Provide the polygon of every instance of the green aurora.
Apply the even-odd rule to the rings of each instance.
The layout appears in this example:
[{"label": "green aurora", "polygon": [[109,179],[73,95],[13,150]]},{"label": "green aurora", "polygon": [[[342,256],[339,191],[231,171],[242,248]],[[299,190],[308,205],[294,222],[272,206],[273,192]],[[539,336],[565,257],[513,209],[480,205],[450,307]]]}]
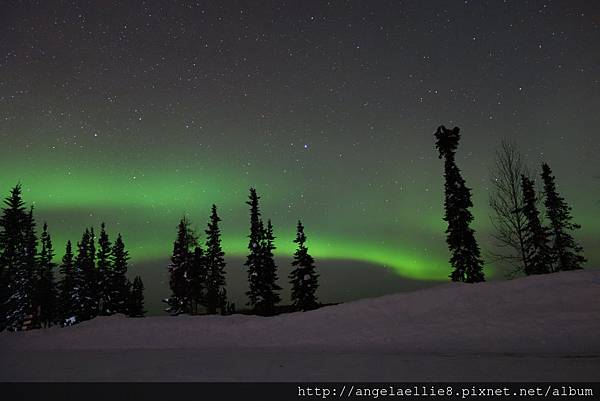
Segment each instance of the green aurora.
[{"label": "green aurora", "polygon": [[[247,187],[256,186],[260,194],[263,218],[272,218],[276,231],[276,256],[290,256],[294,251],[295,222],[299,217],[305,223],[309,237],[309,249],[316,259],[333,259],[362,261],[388,268],[407,278],[426,280],[445,280],[450,270],[444,240],[445,223],[442,219],[442,177],[433,177],[427,190],[414,193],[402,189],[398,199],[383,197],[375,191],[362,193],[365,198],[321,191],[299,191],[292,184],[302,177],[269,177],[268,172],[236,175],[234,171],[209,172],[200,164],[181,169],[173,165],[170,170],[152,167],[150,162],[143,167],[125,169],[105,160],[77,160],[73,156],[56,152],[47,160],[15,158],[12,171],[4,167],[2,173],[2,190],[5,196],[17,180],[22,183],[26,202],[34,204],[38,225],[48,222],[59,259],[67,239],[76,242],[85,226],[97,227],[106,221],[110,235],[122,232],[134,263],[167,258],[170,254],[176,226],[181,215],[188,216],[199,233],[203,234],[211,203],[217,204],[222,219],[224,251],[230,256],[245,256],[247,248]],[[475,225],[484,254],[490,245],[489,235],[490,227],[484,197],[476,195],[482,190],[475,187]],[[586,222],[577,237],[584,240],[584,245],[600,233],[600,224],[595,219],[581,219],[580,209],[575,209],[576,220]],[[597,259],[594,248],[588,247],[587,257],[593,264]],[[492,264],[486,263],[486,273],[491,276],[498,275]],[[437,159],[430,158],[431,170],[442,169]],[[352,201],[344,202],[338,196]]]}]

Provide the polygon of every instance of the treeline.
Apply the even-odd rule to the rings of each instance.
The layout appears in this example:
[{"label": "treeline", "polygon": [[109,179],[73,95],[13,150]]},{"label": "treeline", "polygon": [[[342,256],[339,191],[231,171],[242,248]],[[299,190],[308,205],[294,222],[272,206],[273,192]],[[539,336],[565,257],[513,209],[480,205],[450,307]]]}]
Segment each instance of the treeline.
[{"label": "treeline", "polygon": [[[217,207],[213,205],[205,233],[206,239],[203,247],[198,235],[191,227],[190,221],[185,217],[180,220],[169,267],[171,296],[163,301],[168,305],[166,311],[174,315],[182,313],[193,314],[205,313],[210,314],[220,313],[226,314],[235,312],[235,304],[229,302],[227,297],[224,253],[221,246],[220,219],[217,212]],[[249,252],[245,264],[248,276],[247,306],[256,314],[268,316],[277,313],[277,306],[281,299],[279,292],[281,288],[278,284],[277,266],[274,260],[275,238],[273,226],[270,218],[265,225],[261,217],[259,198],[254,188],[250,188],[249,200],[246,202],[250,209],[250,227],[248,248]],[[298,220],[296,239],[293,241],[298,245],[292,264],[294,268],[290,275],[292,310],[303,311],[313,309],[319,306],[316,293],[318,286],[318,275],[315,270],[314,260],[308,252],[303,224]]]},{"label": "treeline", "polygon": [[[46,222],[38,239],[33,214],[33,206],[28,209],[23,201],[21,186],[17,184],[6,199],[0,220],[0,329],[13,331],[49,327],[54,325],[67,326],[97,317],[119,313],[134,317],[145,316],[143,282],[138,275],[131,283],[127,278],[129,255],[120,233],[112,244],[103,222],[97,237],[93,227],[86,228],[75,250],[70,240],[66,243],[64,255],[60,264],[54,262],[55,255],[50,234]],[[163,301],[168,304],[167,311],[172,314],[226,314],[235,312],[235,305],[227,300],[224,252],[221,245],[221,234],[217,207],[213,204],[203,244],[185,216],[179,223],[169,267],[171,296]],[[319,306],[316,294],[318,280],[314,260],[308,252],[303,224],[298,220],[296,240],[297,247],[292,264],[294,268],[289,276],[291,287],[291,306],[277,309],[280,302],[277,268],[273,255],[275,236],[271,219],[264,225],[259,208],[259,197],[252,187],[249,196],[250,216],[249,252],[245,264],[248,274],[248,305],[254,314],[272,315],[284,310],[308,311]]]},{"label": "treeline", "polygon": [[[559,194],[552,171],[547,163],[543,163],[541,167],[542,193],[538,196],[535,189],[535,183],[514,145],[503,142],[496,158],[490,203],[495,237],[503,249],[513,250],[507,254],[494,254],[496,260],[516,263],[515,272],[529,275],[581,269],[586,260],[582,254],[583,250],[570,233],[581,226],[572,222],[571,208]],[[455,160],[455,155],[460,137],[460,128],[448,129],[441,125],[434,134],[439,157],[444,159],[445,196],[444,203],[445,211],[444,220],[448,223],[446,241],[451,254],[450,263],[453,269],[450,275],[451,280],[471,283],[485,281],[481,253],[475,237],[475,232],[470,226],[474,218],[469,210],[473,205],[471,199],[471,189],[467,187]],[[545,207],[545,223],[539,209],[540,204]]]},{"label": "treeline", "polygon": [[[16,331],[25,329],[47,327],[55,325],[66,326],[90,319],[96,316],[120,313],[133,317],[144,316],[143,282],[139,276],[132,283],[126,277],[129,257],[120,233],[112,245],[103,223],[97,239],[92,228],[86,229],[74,251],[70,240],[66,243],[65,254],[59,266],[53,260],[55,255],[48,225],[44,223],[39,239],[36,233],[36,224],[33,214],[33,206],[27,208],[22,198],[21,185],[16,185],[4,202],[5,206],[0,217],[0,330]],[[58,277],[55,273],[57,266],[60,273]]]}]

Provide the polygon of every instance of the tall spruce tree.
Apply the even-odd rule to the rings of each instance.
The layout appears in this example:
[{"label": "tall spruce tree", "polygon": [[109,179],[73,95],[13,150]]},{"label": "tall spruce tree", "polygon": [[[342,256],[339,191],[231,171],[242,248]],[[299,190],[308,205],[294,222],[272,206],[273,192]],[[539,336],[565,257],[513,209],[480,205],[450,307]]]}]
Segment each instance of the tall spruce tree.
[{"label": "tall spruce tree", "polygon": [[78,242],[78,250],[74,265],[73,284],[72,301],[73,323],[91,319],[97,315],[97,297],[96,290],[97,286],[96,281],[97,277],[95,263],[95,251],[93,230],[86,229],[82,235],[80,242]]},{"label": "tall spruce tree", "polygon": [[96,264],[96,236],[94,232],[94,228],[90,226],[90,234],[88,247],[89,251],[89,258],[90,262],[89,266],[89,270],[85,270],[88,274],[86,281],[91,299],[91,318],[98,316],[99,312],[100,288],[98,270]]},{"label": "tall spruce tree", "polygon": [[58,311],[60,319],[59,320],[61,325],[66,325],[69,320],[74,316],[73,312],[75,309],[73,302],[75,298],[74,293],[75,274],[74,265],[74,256],[72,250],[72,244],[70,240],[66,242],[65,252],[60,267],[59,267],[61,278],[59,282],[59,292]]},{"label": "tall spruce tree", "polygon": [[206,259],[203,251],[200,245],[196,246],[192,255],[187,276],[187,285],[188,295],[187,293],[188,305],[187,309],[189,313],[194,315],[199,313],[199,307],[206,304],[206,288],[207,272]]},{"label": "tall spruce tree", "polygon": [[25,329],[35,328],[40,326],[39,318],[40,308],[36,298],[36,291],[38,284],[38,265],[37,256],[38,240],[35,229],[36,225],[33,213],[34,206],[30,206],[29,212],[27,213],[23,227],[25,240],[25,257],[26,275],[27,277],[25,291],[28,295],[30,302],[27,307],[28,311],[29,325]]},{"label": "tall spruce tree", "polygon": [[552,251],[554,262],[554,270],[557,271],[582,269],[582,264],[587,261],[581,254],[584,250],[574,239],[570,232],[581,227],[581,226],[572,222],[571,208],[562,197],[558,194],[555,182],[555,178],[548,164],[543,163],[542,168],[542,177],[544,185],[546,215],[549,221],[553,237],[553,244]]},{"label": "tall spruce tree", "polygon": [[126,276],[128,268],[129,254],[126,248],[120,233],[119,232],[110,252],[110,262],[106,282],[106,313],[109,314],[119,313],[128,314],[129,287],[129,283]]},{"label": "tall spruce tree", "polygon": [[470,283],[485,281],[483,270],[483,262],[480,255],[480,250],[474,235],[474,230],[470,227],[473,217],[469,209],[473,205],[471,199],[471,193],[460,173],[455,161],[455,154],[460,137],[459,127],[450,130],[441,125],[435,133],[436,147],[439,152],[439,158],[445,158],[445,199],[444,203],[445,209],[445,215],[444,220],[448,222],[447,235],[447,242],[451,255],[450,262],[454,270],[450,275],[451,281],[460,281]]},{"label": "tall spruce tree", "polygon": [[548,273],[552,271],[552,262],[551,251],[549,243],[550,239],[550,234],[548,229],[542,226],[537,208],[537,199],[535,193],[533,181],[523,174],[521,177],[522,187],[522,212],[526,219],[523,234],[523,248],[528,262],[525,266],[524,271],[526,275]]},{"label": "tall spruce tree", "polygon": [[193,252],[198,245],[196,236],[190,225],[189,221],[183,216],[178,226],[177,238],[174,242],[173,251],[171,258],[171,262],[168,268],[170,276],[169,284],[172,293],[170,297],[165,300],[168,305],[167,311],[171,314],[176,315],[182,313],[189,313],[189,307],[190,303],[189,298],[189,275],[190,267],[193,261]]},{"label": "tall spruce tree", "polygon": [[300,220],[298,221],[296,238],[293,242],[298,245],[292,264],[295,267],[289,275],[290,281],[292,287],[291,294],[291,299],[294,309],[304,311],[314,309],[318,306],[316,291],[318,287],[318,279],[319,275],[315,272],[314,258],[308,253],[308,249],[305,245],[307,237],[304,233],[304,228]]},{"label": "tall spruce tree", "polygon": [[17,184],[11,191],[10,195],[4,200],[5,206],[0,217],[0,308],[0,330],[7,329],[13,331],[20,330],[27,316],[31,311],[33,302],[31,288],[33,284],[31,270],[35,267],[28,265],[28,254],[30,250],[27,243],[26,228],[28,217],[22,195],[21,185]]},{"label": "tall spruce tree", "polygon": [[109,277],[111,274],[111,245],[107,232],[106,234],[105,222],[101,223],[101,228],[98,241],[98,248],[96,256],[97,260],[97,274],[98,296],[98,311],[100,315],[107,315],[115,313],[109,309],[109,305],[110,301],[108,300],[109,292]]},{"label": "tall spruce tree", "polygon": [[224,270],[226,265],[224,258],[224,253],[221,246],[221,235],[219,225],[220,219],[217,213],[216,205],[213,204],[209,223],[205,231],[206,235],[206,252],[205,256],[206,276],[206,303],[207,311],[210,315],[216,313],[218,308],[223,309],[227,302],[224,288],[226,283]]},{"label": "tall spruce tree", "polygon": [[273,250],[275,249],[274,242],[274,235],[273,228],[270,218],[267,223],[267,227],[262,236],[260,248],[260,257],[262,269],[259,272],[259,292],[261,301],[256,306],[257,311],[261,314],[267,315],[271,315],[275,313],[275,306],[281,299],[278,293],[281,289],[277,283],[277,267],[274,260]]},{"label": "tall spruce tree", "polygon": [[144,297],[143,293],[144,289],[143,283],[140,276],[136,276],[132,284],[128,299],[127,307],[127,315],[130,317],[144,317],[146,312],[144,308]]},{"label": "tall spruce tree", "polygon": [[58,295],[54,272],[56,265],[53,261],[54,255],[51,238],[46,222],[43,226],[43,231],[40,237],[41,246],[41,250],[38,257],[38,273],[36,289],[36,302],[39,313],[37,317],[39,326],[44,327],[49,327],[58,321],[58,314],[57,307]]},{"label": "tall spruce tree", "polygon": [[257,194],[255,188],[250,188],[249,200],[245,203],[250,206],[250,230],[248,247],[249,251],[245,265],[247,269],[249,289],[246,293],[249,300],[248,305],[255,309],[259,305],[263,302],[260,290],[260,282],[261,280],[260,273],[263,268],[261,255],[262,253],[261,246],[264,234],[264,227],[260,216],[259,201],[260,197]]}]

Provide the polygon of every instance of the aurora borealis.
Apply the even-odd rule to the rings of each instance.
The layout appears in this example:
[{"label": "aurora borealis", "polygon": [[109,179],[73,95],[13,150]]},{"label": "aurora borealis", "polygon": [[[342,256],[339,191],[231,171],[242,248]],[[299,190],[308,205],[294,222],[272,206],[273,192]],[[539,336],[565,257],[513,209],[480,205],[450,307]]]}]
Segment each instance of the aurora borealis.
[{"label": "aurora borealis", "polygon": [[[26,201],[35,203],[37,224],[47,221],[59,255],[67,239],[78,240],[84,228],[105,221],[112,236],[121,231],[135,264],[160,268],[171,252],[177,222],[184,213],[203,231],[212,202],[219,206],[226,256],[242,257],[246,254],[248,223],[246,200],[249,186],[258,188],[263,216],[274,221],[278,257],[290,257],[296,221],[301,218],[306,228],[309,251],[318,260],[335,260],[342,281],[344,260],[389,268],[405,279],[445,280],[449,274],[448,253],[444,240],[442,164],[434,147],[433,133],[437,125],[460,126],[462,137],[456,160],[473,194],[476,235],[485,256],[492,246],[487,204],[492,158],[502,137],[515,141],[535,173],[543,160],[552,166],[561,193],[573,207],[574,220],[584,227],[574,235],[583,244],[589,267],[599,266],[600,207],[599,116],[600,100],[599,4],[592,2],[511,1],[265,2],[218,1],[72,2],[43,1],[4,5],[0,17],[0,188],[4,197],[15,183],[22,182]],[[487,274],[499,276],[499,269],[486,259]],[[228,270],[242,269],[241,264],[229,263]]]}]

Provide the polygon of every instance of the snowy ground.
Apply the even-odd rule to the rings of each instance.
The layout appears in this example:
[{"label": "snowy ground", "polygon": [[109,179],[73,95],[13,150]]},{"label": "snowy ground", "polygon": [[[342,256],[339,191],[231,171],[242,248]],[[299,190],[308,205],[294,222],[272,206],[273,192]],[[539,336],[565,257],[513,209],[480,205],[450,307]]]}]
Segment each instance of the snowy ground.
[{"label": "snowy ground", "polygon": [[237,315],[229,316],[189,316],[130,319],[119,316],[100,318],[71,327],[16,333],[0,333],[0,380],[120,380],[299,381],[389,381],[466,380],[476,381],[527,380],[600,380],[600,271],[585,270],[474,285],[450,284],[409,293],[397,294],[327,307],[312,312],[289,314],[269,318]]}]

